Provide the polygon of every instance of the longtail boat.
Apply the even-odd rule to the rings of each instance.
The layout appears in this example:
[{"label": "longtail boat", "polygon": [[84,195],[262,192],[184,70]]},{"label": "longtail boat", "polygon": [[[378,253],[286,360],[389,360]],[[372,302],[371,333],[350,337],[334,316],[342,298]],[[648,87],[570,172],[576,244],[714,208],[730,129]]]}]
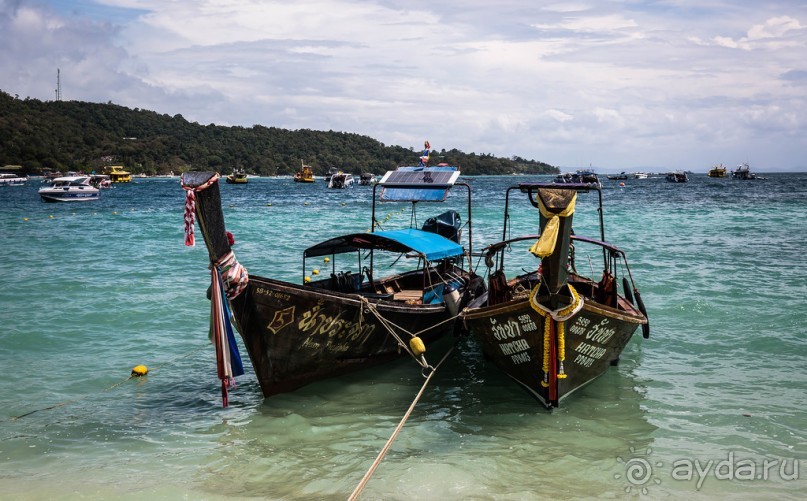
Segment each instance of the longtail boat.
[{"label": "longtail boat", "polygon": [[[470,253],[471,187],[458,181],[459,169],[410,167],[388,172],[373,189],[371,231],[336,236],[305,249],[300,283],[259,276],[244,269],[235,258],[225,225],[217,174],[209,172],[184,173],[182,183],[188,193],[186,203],[186,244],[193,244],[194,217],[197,221],[209,253],[213,286],[211,322],[216,343],[223,398],[226,406],[227,390],[240,367],[234,337],[227,329],[230,316],[243,341],[265,397],[294,390],[308,383],[362,369],[409,355],[425,370],[431,367],[426,359],[425,348],[430,347],[430,357],[438,350],[447,351],[452,343],[437,343],[442,339],[450,339],[458,326],[458,312],[477,294],[484,293],[484,281],[465,268],[466,250],[460,243],[467,228],[468,257]],[[450,211],[425,221],[423,228],[382,229],[376,214],[376,201],[417,205],[421,202],[442,202],[454,185],[468,189],[468,221],[463,226],[458,212]],[[311,258],[330,267],[330,273],[306,272],[306,261]],[[377,276],[377,270],[386,270],[387,276]]]},{"label": "longtail boat", "polygon": [[[605,240],[600,186],[588,184],[523,183],[507,189],[503,240],[483,249],[482,254],[488,267],[488,291],[469,304],[461,314],[465,326],[476,338],[485,356],[548,408],[557,407],[561,400],[604,373],[610,365],[615,365],[636,328],[642,326],[644,337],[649,337],[649,326],[645,308],[640,295],[633,282],[625,253]],[[529,204],[523,206],[538,208],[540,233],[508,239],[509,232],[511,195],[515,191],[528,195]],[[578,193],[596,192],[598,196],[599,230],[598,239],[575,235],[572,226]],[[505,257],[515,246],[532,243],[530,252],[540,259],[540,265],[508,280],[505,273]],[[592,278],[577,269],[590,268],[593,275],[592,259],[602,259],[602,276]],[[620,270],[624,272],[621,283],[617,274]]]}]

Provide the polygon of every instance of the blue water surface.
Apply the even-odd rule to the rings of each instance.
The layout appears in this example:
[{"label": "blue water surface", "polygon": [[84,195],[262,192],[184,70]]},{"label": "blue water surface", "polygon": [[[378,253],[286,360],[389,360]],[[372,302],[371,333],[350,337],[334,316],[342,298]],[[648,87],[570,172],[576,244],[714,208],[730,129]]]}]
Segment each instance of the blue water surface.
[{"label": "blue water surface", "polygon": [[[730,496],[801,498],[807,473],[807,257],[807,174],[769,174],[766,180],[742,181],[693,175],[687,184],[666,183],[663,179],[604,181],[606,239],[625,250],[652,322],[650,340],[635,334],[619,364],[550,413],[484,360],[472,340],[466,340],[440,370],[363,492],[363,499],[511,499]],[[247,371],[230,394],[230,408],[222,409],[213,348],[208,342],[209,304],[205,296],[209,281],[206,248],[183,246],[184,193],[177,179],[139,179],[103,192],[98,202],[50,205],[39,200],[36,179],[21,187],[0,188],[0,305],[0,491],[10,499],[240,499],[346,499],[358,484],[421,387],[421,369],[409,360],[308,386],[290,394],[263,399],[246,357]],[[254,178],[246,185],[221,185],[223,208],[239,261],[253,273],[300,282],[303,248],[331,236],[370,229],[371,187],[327,191],[325,183],[295,184],[289,179]],[[473,236],[475,250],[502,237],[504,191],[515,182],[545,180],[538,176],[464,177],[473,190]],[[592,194],[581,196],[574,222],[577,234],[590,234],[596,223]],[[516,204],[514,234],[537,232],[538,211]],[[410,224],[399,203],[376,208],[386,227]],[[418,206],[418,223],[444,210],[439,204]],[[513,271],[536,265],[530,255],[512,255]],[[139,363],[150,367],[147,377],[129,380],[130,370]],[[459,189],[448,201],[461,208],[465,198]]]}]

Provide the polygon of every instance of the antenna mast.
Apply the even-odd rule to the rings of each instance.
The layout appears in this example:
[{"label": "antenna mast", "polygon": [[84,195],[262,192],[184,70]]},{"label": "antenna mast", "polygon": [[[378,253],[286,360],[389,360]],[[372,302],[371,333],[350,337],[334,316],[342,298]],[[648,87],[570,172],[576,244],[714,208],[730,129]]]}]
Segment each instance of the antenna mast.
[{"label": "antenna mast", "polygon": [[57,68],[57,86],[55,91],[56,93],[56,101],[61,101],[61,97],[60,76],[60,70],[61,69]]}]

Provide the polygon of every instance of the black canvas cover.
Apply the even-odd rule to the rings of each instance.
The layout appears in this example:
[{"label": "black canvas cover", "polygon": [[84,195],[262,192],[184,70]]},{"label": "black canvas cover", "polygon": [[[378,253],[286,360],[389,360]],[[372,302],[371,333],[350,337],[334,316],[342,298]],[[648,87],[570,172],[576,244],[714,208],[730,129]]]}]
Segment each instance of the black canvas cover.
[{"label": "black canvas cover", "polygon": [[436,233],[459,244],[459,236],[461,225],[461,221],[460,214],[452,209],[448,211],[426,220],[422,228],[423,231]]}]

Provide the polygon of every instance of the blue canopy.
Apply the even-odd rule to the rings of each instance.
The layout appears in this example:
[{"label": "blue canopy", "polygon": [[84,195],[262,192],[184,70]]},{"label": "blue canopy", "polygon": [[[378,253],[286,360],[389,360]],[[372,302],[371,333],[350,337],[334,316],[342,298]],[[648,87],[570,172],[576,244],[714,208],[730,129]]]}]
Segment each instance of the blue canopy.
[{"label": "blue canopy", "polygon": [[410,228],[408,229],[383,231],[372,233],[359,233],[339,236],[320,243],[309,248],[304,251],[304,258],[323,256],[348,252],[354,252],[360,249],[375,249],[403,253],[414,251],[430,261],[462,255],[463,247],[455,242],[435,233]]}]

